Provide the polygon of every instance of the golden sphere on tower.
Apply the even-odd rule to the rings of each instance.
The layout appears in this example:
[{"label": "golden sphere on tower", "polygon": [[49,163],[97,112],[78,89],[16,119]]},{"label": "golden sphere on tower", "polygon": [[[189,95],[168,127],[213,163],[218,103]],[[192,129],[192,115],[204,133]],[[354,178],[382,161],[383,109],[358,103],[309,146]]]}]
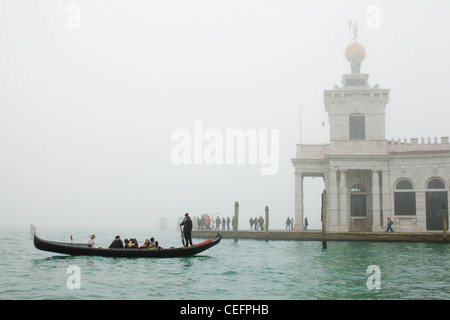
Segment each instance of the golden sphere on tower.
[{"label": "golden sphere on tower", "polygon": [[360,62],[361,62],[365,59],[366,55],[366,49],[360,44],[356,42],[354,42],[347,47],[345,51],[345,55],[347,60],[351,63],[355,58]]}]

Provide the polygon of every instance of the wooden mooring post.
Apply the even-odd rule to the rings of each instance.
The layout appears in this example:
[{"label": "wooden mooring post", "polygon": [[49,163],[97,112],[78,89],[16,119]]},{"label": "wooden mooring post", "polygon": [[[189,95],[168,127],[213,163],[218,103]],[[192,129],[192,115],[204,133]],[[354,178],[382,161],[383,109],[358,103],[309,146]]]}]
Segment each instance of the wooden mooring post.
[{"label": "wooden mooring post", "polygon": [[236,200],[235,205],[234,222],[234,241],[237,242],[238,240],[238,228],[239,222],[238,224],[239,218],[239,204]]},{"label": "wooden mooring post", "polygon": [[447,211],[445,207],[443,207],[442,210],[443,228],[443,242],[447,242]]},{"label": "wooden mooring post", "polygon": [[326,202],[326,190],[324,190],[322,194],[322,199],[321,211],[322,231],[322,249],[327,249],[326,232],[326,213],[327,209]]}]

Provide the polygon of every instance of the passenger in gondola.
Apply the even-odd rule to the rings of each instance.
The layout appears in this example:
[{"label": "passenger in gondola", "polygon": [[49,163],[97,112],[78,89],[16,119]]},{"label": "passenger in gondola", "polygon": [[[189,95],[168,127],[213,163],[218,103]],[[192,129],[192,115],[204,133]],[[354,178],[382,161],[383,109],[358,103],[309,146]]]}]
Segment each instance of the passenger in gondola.
[{"label": "passenger in gondola", "polygon": [[[158,244],[158,241],[153,241],[153,244],[148,248],[150,249],[154,249],[152,250],[157,249],[158,249],[160,248]],[[155,239],[153,238],[152,238],[153,240]]]},{"label": "passenger in gondola", "polygon": [[139,247],[140,248],[149,248],[150,242],[150,240],[149,239],[145,239],[144,245]]},{"label": "passenger in gondola", "polygon": [[155,241],[154,237],[151,237],[149,244],[149,248],[152,249],[156,247],[155,242]]},{"label": "passenger in gondola", "polygon": [[90,247],[94,248],[98,248],[97,247],[95,243],[95,234],[92,234],[90,237],[90,239],[88,243]]},{"label": "passenger in gondola", "polygon": [[130,238],[130,239],[127,244],[126,247],[129,248],[139,248],[138,243],[136,239],[137,238]]},{"label": "passenger in gondola", "polygon": [[115,238],[109,247],[110,248],[114,248],[123,249],[124,247],[124,245],[121,239],[120,240],[120,236],[116,236]]}]

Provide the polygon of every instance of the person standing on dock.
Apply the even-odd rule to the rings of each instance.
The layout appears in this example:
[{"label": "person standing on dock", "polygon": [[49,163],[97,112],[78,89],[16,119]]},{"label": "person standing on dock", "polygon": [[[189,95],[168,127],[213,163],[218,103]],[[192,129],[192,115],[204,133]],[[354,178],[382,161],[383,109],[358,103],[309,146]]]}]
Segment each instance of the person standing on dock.
[{"label": "person standing on dock", "polygon": [[218,215],[216,219],[215,223],[216,221],[216,226],[215,230],[220,230],[220,228],[221,220],[219,216]]},{"label": "person standing on dock", "polygon": [[304,230],[307,230],[308,224],[307,216],[306,218],[305,216],[304,223]]},{"label": "person standing on dock", "polygon": [[193,246],[191,235],[192,227],[192,221],[190,218],[188,212],[187,214],[186,212],[185,217],[182,223],[180,223],[180,228],[183,224],[184,226],[183,230],[185,241],[185,247],[188,247],[190,242],[191,246]]},{"label": "person standing on dock", "polygon": [[288,217],[285,223],[286,225],[286,230],[289,230],[290,228],[291,221],[289,217]]},{"label": "person standing on dock", "polygon": [[209,215],[208,216],[206,220],[206,228],[207,230],[211,230],[211,225],[210,227],[211,219]]}]

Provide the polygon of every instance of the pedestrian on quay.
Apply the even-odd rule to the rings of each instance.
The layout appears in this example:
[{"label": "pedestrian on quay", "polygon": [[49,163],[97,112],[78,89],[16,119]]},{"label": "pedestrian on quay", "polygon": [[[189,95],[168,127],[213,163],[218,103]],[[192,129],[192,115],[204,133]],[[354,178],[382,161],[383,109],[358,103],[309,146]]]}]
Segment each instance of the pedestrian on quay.
[{"label": "pedestrian on quay", "polygon": [[217,216],[216,221],[216,230],[220,230],[221,218],[220,220],[219,216]]},{"label": "pedestrian on quay", "polygon": [[387,219],[387,227],[386,232],[390,232],[388,231],[394,232],[393,227],[392,229],[393,222],[390,218],[389,216]]},{"label": "pedestrian on quay", "polygon": [[207,230],[211,230],[211,226],[210,225],[211,223],[211,219],[209,215],[208,216],[206,220],[206,228]]},{"label": "pedestrian on quay", "polygon": [[289,230],[290,228],[291,221],[289,217],[288,217],[285,223],[286,225],[286,230]]}]

